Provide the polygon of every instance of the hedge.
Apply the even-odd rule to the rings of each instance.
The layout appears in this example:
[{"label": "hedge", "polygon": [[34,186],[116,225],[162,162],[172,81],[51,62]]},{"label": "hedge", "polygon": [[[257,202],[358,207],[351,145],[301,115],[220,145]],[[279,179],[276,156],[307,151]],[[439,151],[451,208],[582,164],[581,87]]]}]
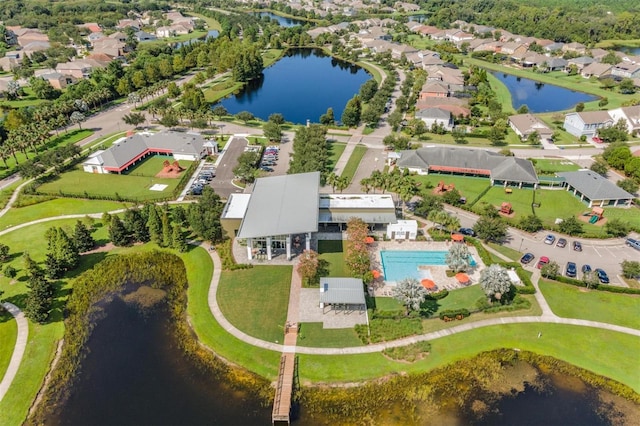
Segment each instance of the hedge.
[{"label": "hedge", "polygon": [[233,239],[228,239],[220,243],[215,246],[221,259],[222,265],[223,270],[231,270],[248,269],[254,266],[251,264],[240,264],[236,262],[233,256],[232,247]]},{"label": "hedge", "polygon": [[449,310],[445,310],[439,313],[439,318],[442,320],[447,321],[455,319],[461,319],[470,316],[470,314],[469,310],[464,308],[459,308],[461,309]]},{"label": "hedge", "polygon": [[[597,284],[590,289],[595,290],[626,294],[640,294],[640,289],[624,287],[613,286],[605,284]],[[555,281],[575,286],[582,287],[586,287],[586,285],[583,281],[559,275],[554,279],[546,278],[550,281]]]}]

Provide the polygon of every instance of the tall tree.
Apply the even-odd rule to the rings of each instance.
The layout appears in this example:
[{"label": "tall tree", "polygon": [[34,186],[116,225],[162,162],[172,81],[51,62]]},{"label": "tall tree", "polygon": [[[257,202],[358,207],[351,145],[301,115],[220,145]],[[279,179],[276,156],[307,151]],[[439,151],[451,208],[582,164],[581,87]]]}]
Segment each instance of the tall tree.
[{"label": "tall tree", "polygon": [[480,285],[490,301],[499,301],[500,303],[504,303],[508,301],[508,295],[512,286],[512,282],[510,280],[506,269],[498,264],[493,264],[482,270],[480,274]]},{"label": "tall tree", "polygon": [[427,294],[425,289],[417,279],[413,278],[407,278],[399,281],[393,290],[394,298],[400,302],[405,307],[407,315],[412,311],[417,311],[420,309],[420,305],[424,302]]},{"label": "tall tree", "polygon": [[82,253],[93,249],[96,243],[90,231],[84,223],[80,220],[78,220],[75,225],[74,229],[73,242],[79,253]]},{"label": "tall tree", "polygon": [[25,257],[25,261],[27,272],[27,286],[29,290],[25,305],[25,315],[31,320],[42,324],[46,322],[49,317],[53,304],[53,298],[55,291],[53,283],[46,278],[44,273],[40,267],[31,260],[27,253]]},{"label": "tall tree", "polygon": [[319,258],[318,253],[312,250],[305,250],[300,257],[298,262],[297,271],[301,278],[303,282],[309,285],[317,277],[319,265]]},{"label": "tall tree", "polygon": [[461,243],[454,243],[450,248],[445,257],[445,261],[451,271],[456,272],[465,272],[469,269],[470,265],[470,254],[468,249],[466,245]]}]

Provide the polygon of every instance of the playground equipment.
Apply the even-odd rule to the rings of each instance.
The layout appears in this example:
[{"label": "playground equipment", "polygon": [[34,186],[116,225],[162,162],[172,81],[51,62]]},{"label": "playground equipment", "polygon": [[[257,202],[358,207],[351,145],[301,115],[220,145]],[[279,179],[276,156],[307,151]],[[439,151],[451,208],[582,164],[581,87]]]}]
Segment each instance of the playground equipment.
[{"label": "playground equipment", "polygon": [[591,217],[589,221],[590,224],[594,224],[598,222],[599,220],[603,218],[604,212],[604,210],[600,207],[593,207],[591,213],[590,212]]},{"label": "playground equipment", "polygon": [[503,202],[501,205],[500,209],[500,213],[507,215],[509,215],[513,212],[511,204],[507,202]]},{"label": "playground equipment", "polygon": [[441,193],[453,190],[454,188],[455,190],[455,184],[453,183],[447,185],[442,181],[440,181],[435,189],[436,193]]}]

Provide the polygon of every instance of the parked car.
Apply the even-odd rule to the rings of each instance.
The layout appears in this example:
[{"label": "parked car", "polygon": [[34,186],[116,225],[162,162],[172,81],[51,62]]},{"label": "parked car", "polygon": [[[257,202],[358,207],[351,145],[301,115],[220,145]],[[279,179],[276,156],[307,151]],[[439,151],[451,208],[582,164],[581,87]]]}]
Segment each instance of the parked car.
[{"label": "parked car", "polygon": [[194,195],[202,195],[203,189],[203,187],[201,186],[193,186],[190,191],[191,194]]},{"label": "parked car", "polygon": [[573,244],[573,250],[576,251],[581,252],[582,250],[582,246],[580,242],[578,241],[574,241]]},{"label": "parked car", "polygon": [[475,231],[471,228],[460,228],[458,232],[464,235],[475,237],[476,235]]},{"label": "parked car", "polygon": [[564,238],[560,238],[557,243],[556,246],[560,248],[562,248],[566,247],[567,243],[567,240]]},{"label": "parked car", "polygon": [[610,281],[608,276],[606,272],[602,269],[600,268],[596,268],[595,270],[601,283],[605,284],[609,284]]},{"label": "parked car", "polygon": [[262,167],[261,165],[260,170],[268,172],[273,172],[274,170],[274,169],[269,167],[263,166]]},{"label": "parked car", "polygon": [[631,238],[627,238],[625,242],[627,245],[631,247],[637,249],[635,250],[640,250],[640,241]]},{"label": "parked car", "polygon": [[567,262],[565,273],[567,277],[574,278],[576,277],[577,273],[577,267],[575,263],[573,262]]},{"label": "parked car", "polygon": [[541,256],[536,266],[539,269],[543,268],[542,267],[550,262],[549,258],[545,256]]},{"label": "parked car", "polygon": [[588,264],[584,264],[581,269],[583,274],[587,273],[592,271],[592,269],[590,265]]},{"label": "parked car", "polygon": [[545,244],[552,245],[555,241],[556,239],[554,235],[550,234],[549,234],[545,237],[544,242]]},{"label": "parked car", "polygon": [[528,264],[536,257],[531,253],[526,253],[521,257],[520,262],[523,264]]}]

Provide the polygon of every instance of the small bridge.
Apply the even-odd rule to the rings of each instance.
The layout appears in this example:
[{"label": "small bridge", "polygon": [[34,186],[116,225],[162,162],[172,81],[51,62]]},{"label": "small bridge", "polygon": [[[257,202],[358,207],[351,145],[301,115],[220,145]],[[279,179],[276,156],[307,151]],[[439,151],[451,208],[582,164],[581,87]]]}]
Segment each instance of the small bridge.
[{"label": "small bridge", "polygon": [[281,358],[278,379],[276,385],[272,416],[272,424],[290,424],[290,418],[293,394],[294,390],[298,384],[297,367],[297,358],[295,354],[295,350],[298,328],[297,324],[293,324],[287,323],[285,329],[284,350]]}]

